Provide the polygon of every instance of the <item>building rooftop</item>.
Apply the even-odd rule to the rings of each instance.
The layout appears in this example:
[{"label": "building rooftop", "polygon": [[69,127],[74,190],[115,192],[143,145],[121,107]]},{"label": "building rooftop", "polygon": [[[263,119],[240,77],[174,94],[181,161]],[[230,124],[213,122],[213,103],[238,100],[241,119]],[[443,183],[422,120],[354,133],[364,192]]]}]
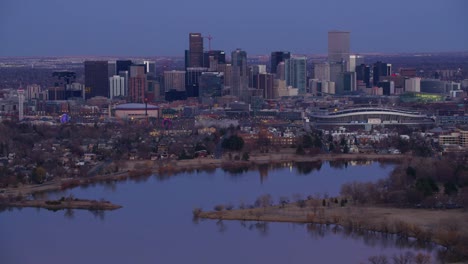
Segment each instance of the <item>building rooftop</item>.
[{"label": "building rooftop", "polygon": [[[146,105],[141,103],[128,103],[126,104],[121,104],[116,106],[115,109],[118,110],[142,110],[146,109]],[[154,105],[148,104],[147,107],[147,109],[158,109],[158,107]]]}]

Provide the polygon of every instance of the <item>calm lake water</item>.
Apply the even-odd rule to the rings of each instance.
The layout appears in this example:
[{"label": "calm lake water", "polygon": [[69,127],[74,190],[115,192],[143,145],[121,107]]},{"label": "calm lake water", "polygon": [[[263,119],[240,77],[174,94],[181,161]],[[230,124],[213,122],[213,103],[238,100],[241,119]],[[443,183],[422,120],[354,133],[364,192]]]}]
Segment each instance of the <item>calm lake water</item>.
[{"label": "calm lake water", "polygon": [[230,203],[237,205],[241,202],[252,204],[259,195],[270,193],[277,201],[280,196],[320,194],[338,195],[341,183],[352,181],[373,181],[387,176],[394,166],[377,163],[366,165],[339,167],[324,163],[320,166],[285,167],[276,169],[263,168],[235,174],[218,169],[208,172],[183,173],[163,179],[153,176],[137,182],[130,181],[113,184],[103,184],[85,188],[80,187],[58,194],[50,194],[49,198],[72,194],[78,198],[99,199],[103,198],[117,204],[123,205],[122,209],[101,214],[94,214],[87,211],[75,210],[72,214],[62,211],[54,212],[40,209],[25,209],[0,212],[0,264],[52,263],[286,263],[357,263],[366,261],[369,256],[382,254],[391,255],[409,251],[427,253],[427,249],[409,248],[388,238],[346,234],[335,230],[306,225],[282,223],[267,223],[202,220],[197,223],[192,217],[192,208],[199,207],[209,210],[219,203]]}]

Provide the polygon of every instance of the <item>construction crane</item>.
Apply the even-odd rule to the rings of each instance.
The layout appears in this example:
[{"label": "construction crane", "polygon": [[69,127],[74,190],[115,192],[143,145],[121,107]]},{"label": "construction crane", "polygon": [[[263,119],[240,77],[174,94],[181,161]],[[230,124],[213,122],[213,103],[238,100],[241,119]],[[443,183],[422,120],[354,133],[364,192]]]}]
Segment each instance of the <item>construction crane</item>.
[{"label": "construction crane", "polygon": [[202,37],[208,39],[209,43],[209,51],[211,51],[211,40],[214,38],[209,34],[206,36],[204,36]]}]

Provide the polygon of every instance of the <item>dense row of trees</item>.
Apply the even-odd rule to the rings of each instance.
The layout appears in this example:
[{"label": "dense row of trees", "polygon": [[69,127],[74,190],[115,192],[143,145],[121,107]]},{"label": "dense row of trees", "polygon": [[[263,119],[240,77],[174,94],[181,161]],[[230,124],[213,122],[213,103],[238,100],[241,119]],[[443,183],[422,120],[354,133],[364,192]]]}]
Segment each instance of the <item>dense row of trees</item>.
[{"label": "dense row of trees", "polygon": [[398,165],[388,178],[379,181],[375,183],[371,182],[363,183],[355,182],[347,183],[342,186],[341,193],[343,196],[350,197],[355,203],[378,203],[393,204],[399,206],[415,206],[432,207],[452,205],[468,207],[468,157],[466,154],[461,156],[448,158],[439,159],[415,158],[402,164]]}]

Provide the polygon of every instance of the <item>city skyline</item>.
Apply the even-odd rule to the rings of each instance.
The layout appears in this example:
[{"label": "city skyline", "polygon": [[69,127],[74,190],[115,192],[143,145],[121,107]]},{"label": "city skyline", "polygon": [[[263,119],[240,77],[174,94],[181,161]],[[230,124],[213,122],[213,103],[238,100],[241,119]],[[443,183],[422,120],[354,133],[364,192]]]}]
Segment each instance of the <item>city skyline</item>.
[{"label": "city skyline", "polygon": [[[80,5],[72,5],[68,2],[47,0],[38,2],[29,0],[14,1],[7,0],[0,4],[0,36],[4,42],[0,51],[0,56],[88,56],[107,55],[130,56],[183,56],[184,50],[188,49],[187,34],[191,32],[202,32],[204,36],[212,35],[212,49],[230,51],[241,48],[251,54],[269,54],[272,50],[286,50],[296,54],[325,54],[327,50],[327,32],[334,30],[342,30],[351,32],[351,53],[384,53],[468,51],[468,34],[464,34],[464,25],[468,24],[468,19],[462,12],[468,8],[468,2],[461,0],[455,0],[447,2],[433,1],[415,1],[407,2],[396,0],[389,4],[378,6],[373,1],[367,0],[358,3],[341,1],[314,2],[297,0],[288,3],[290,10],[284,8],[284,4],[269,3],[269,13],[264,13],[264,4],[244,1],[238,1],[236,5],[223,5],[211,0],[195,3],[190,1],[180,0],[157,5],[150,1],[127,2],[123,1],[104,2],[80,1]],[[229,14],[242,13],[240,18]]]}]

